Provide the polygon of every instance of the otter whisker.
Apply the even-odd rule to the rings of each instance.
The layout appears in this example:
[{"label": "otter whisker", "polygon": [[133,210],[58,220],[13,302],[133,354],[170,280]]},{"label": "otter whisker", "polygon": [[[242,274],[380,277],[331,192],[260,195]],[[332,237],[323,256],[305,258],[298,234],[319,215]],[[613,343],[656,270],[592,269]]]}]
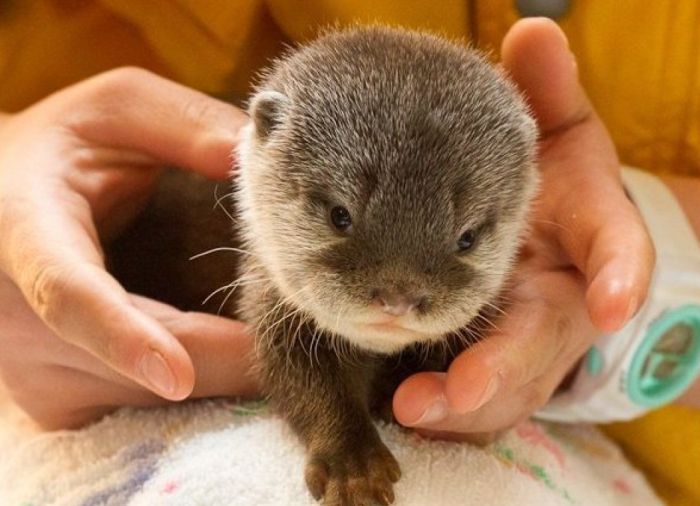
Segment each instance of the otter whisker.
[{"label": "otter whisker", "polygon": [[[472,346],[478,342],[478,336],[474,335],[473,331],[466,327],[461,329],[455,333],[455,336],[461,344],[464,349]],[[450,352],[454,354],[450,346]]]},{"label": "otter whisker", "polygon": [[222,286],[215,290],[204,299],[201,304],[205,305],[217,294],[228,289],[234,291],[239,288],[244,286],[248,286],[262,283],[270,281],[269,279],[259,279],[253,278],[255,279],[242,280],[244,279],[239,279],[229,284]]},{"label": "otter whisker", "polygon": [[501,307],[500,306],[489,301],[485,301],[483,306],[487,307],[492,310],[499,315],[503,317],[507,316],[506,310]]},{"label": "otter whisker", "polygon": [[311,337],[310,346],[310,350],[312,354],[310,354],[311,366],[313,366],[313,360],[315,356],[317,362],[320,366],[320,360],[318,356],[318,347],[320,343],[322,334],[319,331],[318,327],[314,324],[314,329]]},{"label": "otter whisker", "polygon": [[218,193],[218,183],[214,189],[214,193],[215,203],[212,209],[215,209],[218,205],[221,209],[234,224],[236,221],[227,208],[222,204],[222,200],[227,197],[233,197],[235,193],[235,190],[230,192],[219,198],[217,195]]},{"label": "otter whisker", "polygon": [[[267,323],[268,317],[283,309],[283,306],[289,302],[295,297],[310,286],[310,282],[306,285],[302,286],[302,288],[278,301],[260,320],[256,334],[258,334],[261,326]],[[261,338],[263,339],[272,331],[272,326],[267,326]]]},{"label": "otter whisker", "polygon": [[473,320],[475,324],[483,323],[487,324],[485,328],[479,330],[487,330],[492,329],[500,332],[501,330],[498,325],[486,316],[480,313]]},{"label": "otter whisker", "polygon": [[[350,360],[350,353],[347,340],[335,332],[331,333],[331,344],[334,352],[339,359],[340,360],[350,364],[354,363]],[[339,327],[341,316],[344,312],[341,310],[336,313],[336,321],[334,327],[336,330]]]},{"label": "otter whisker", "polygon": [[[230,298],[244,278],[239,278],[238,281],[231,284],[231,289],[226,295],[224,299],[218,309],[217,314],[220,315],[224,307]],[[243,284],[255,284],[264,282],[270,280],[265,278],[256,278],[260,281],[252,282],[247,282]],[[247,281],[254,281],[251,279]]]},{"label": "otter whisker", "polygon": [[232,295],[235,291],[235,289],[231,289],[226,295],[220,305],[217,311],[217,315],[221,315],[221,313],[226,304]]},{"label": "otter whisker", "polygon": [[574,232],[571,228],[564,225],[560,223],[550,220],[537,219],[533,219],[531,223],[538,223],[557,227],[566,232],[571,234]]},{"label": "otter whisker", "polygon": [[[293,321],[302,310],[301,308],[297,308],[296,310],[286,313],[282,310],[282,316],[273,323],[266,331],[270,333],[274,331],[278,326],[282,325],[285,321],[289,320]],[[285,334],[285,338],[288,342],[285,345],[287,352],[287,364],[291,363],[291,353],[297,339],[297,330],[293,334]],[[304,318],[299,318],[300,323]]]},{"label": "otter whisker", "polygon": [[298,323],[295,329],[289,344],[290,348],[297,342],[298,342],[304,354],[310,357],[310,347],[307,351],[304,341],[301,337],[302,331],[301,333],[302,328],[308,320],[308,316],[303,312],[298,319]]},{"label": "otter whisker", "polygon": [[251,256],[256,256],[256,255],[248,251],[239,248],[231,247],[217,247],[195,255],[191,256],[188,260],[190,261],[195,260],[210,254],[223,251],[229,251]]},{"label": "otter whisker", "polygon": [[237,280],[235,280],[228,284],[218,288],[212,292],[202,301],[201,305],[206,305],[209,301],[213,297],[217,294],[233,286],[236,281]]}]

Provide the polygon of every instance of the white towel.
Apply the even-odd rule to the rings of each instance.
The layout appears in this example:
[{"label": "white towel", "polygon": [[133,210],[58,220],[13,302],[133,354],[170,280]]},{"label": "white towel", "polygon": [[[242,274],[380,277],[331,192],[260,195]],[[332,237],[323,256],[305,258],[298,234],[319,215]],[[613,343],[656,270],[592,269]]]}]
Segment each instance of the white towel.
[{"label": "white towel", "polygon": [[[260,506],[315,505],[303,482],[304,451],[292,432],[260,402],[237,404],[231,401],[199,401],[166,408],[143,410],[124,409],[83,430],[40,433],[13,405],[0,402],[0,506],[98,506],[105,505]],[[396,506],[508,505],[559,506],[662,505],[642,476],[627,463],[618,449],[595,429],[584,426],[561,426],[527,421],[484,449],[461,443],[429,441],[396,426],[379,426],[381,436],[398,460],[404,473],[396,489]]]}]

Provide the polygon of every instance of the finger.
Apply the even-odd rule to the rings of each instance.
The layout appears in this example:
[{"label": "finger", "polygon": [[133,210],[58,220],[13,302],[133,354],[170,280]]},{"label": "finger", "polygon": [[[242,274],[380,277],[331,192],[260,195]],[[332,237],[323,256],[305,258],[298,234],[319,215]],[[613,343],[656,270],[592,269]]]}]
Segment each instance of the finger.
[{"label": "finger", "polygon": [[74,197],[61,214],[53,213],[55,196],[38,192],[29,192],[6,207],[0,217],[0,236],[4,237],[0,249],[0,266],[16,284],[31,307],[47,326],[62,339],[88,351],[117,371],[165,398],[176,400],[186,397],[192,390],[194,379],[192,364],[183,346],[156,321],[133,306],[127,293],[104,269],[96,233],[91,224],[80,225],[82,216],[89,216],[88,204]]},{"label": "finger", "polygon": [[129,149],[136,149],[167,163],[190,169],[212,178],[224,178],[230,173],[233,161],[232,153],[237,141],[240,128],[247,122],[247,115],[236,107],[143,70],[134,68],[126,68],[112,71],[79,84],[71,90],[79,100],[85,101],[85,89],[90,90],[95,106],[86,112],[83,107],[77,115],[68,115],[65,121],[82,138],[101,145]]},{"label": "finger", "polygon": [[192,396],[197,397],[240,396],[248,397],[259,393],[259,384],[254,368],[254,352],[252,339],[248,333],[244,323],[200,313],[187,313],[175,326],[169,327],[185,347],[192,358],[195,367],[196,377],[195,387]]},{"label": "finger", "polygon": [[[593,204],[594,200],[588,199],[585,195],[593,192],[582,189],[582,201],[589,202],[588,212],[584,215],[582,203],[565,205],[562,211],[562,224],[570,230],[577,230],[579,235],[567,234],[561,241],[570,256],[577,259],[586,275],[588,286],[586,298],[591,319],[601,331],[610,332],[618,330],[635,314],[647,296],[655,262],[655,250],[647,231],[637,210],[616,188],[606,200],[603,190],[598,192],[599,204]],[[574,219],[577,214],[581,219]],[[565,209],[570,206],[576,209]]]},{"label": "finger", "polygon": [[[2,336],[6,351],[15,356],[6,357],[7,353],[0,354],[0,373],[11,391],[15,402],[46,430],[76,428],[98,419],[121,406],[159,406],[169,402],[108,367],[81,348],[69,344],[56,337],[46,328],[29,308],[20,307],[27,317],[18,331],[20,335],[12,344],[13,337]],[[195,366],[196,380],[193,397],[250,396],[258,393],[257,379],[252,372],[253,342],[246,333],[244,324],[224,318],[198,313],[183,313],[170,306],[138,296],[132,295],[133,304],[159,322],[180,340],[191,355]],[[28,366],[37,374],[25,375]],[[20,297],[16,305],[25,306],[25,301]],[[0,283],[0,291],[9,285]],[[35,354],[27,361],[27,353]]]},{"label": "finger", "polygon": [[139,388],[132,381],[127,385],[113,382],[98,375],[94,375],[79,369],[51,364],[41,364],[36,368],[37,377],[26,378],[21,385],[9,383],[13,400],[26,413],[45,430],[76,429],[98,419],[121,406],[145,406],[163,404],[167,401],[146,390]]},{"label": "finger", "polygon": [[552,231],[572,261],[586,276],[588,287],[587,301],[592,320],[603,331],[616,331],[634,314],[646,296],[654,264],[653,247],[638,212],[626,197],[619,176],[619,165],[615,151],[604,126],[595,113],[578,79],[575,62],[563,33],[553,21],[543,18],[529,18],[515,24],[502,43],[503,63],[528,98],[544,136],[541,169],[545,171],[557,171],[556,175],[545,176],[544,198],[556,199],[547,218],[559,225]]}]

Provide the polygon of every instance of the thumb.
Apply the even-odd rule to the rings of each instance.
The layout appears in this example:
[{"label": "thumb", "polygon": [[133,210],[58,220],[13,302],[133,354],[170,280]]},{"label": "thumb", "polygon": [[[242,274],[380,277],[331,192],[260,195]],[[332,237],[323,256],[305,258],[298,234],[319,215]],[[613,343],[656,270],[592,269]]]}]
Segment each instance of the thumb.
[{"label": "thumb", "polygon": [[76,216],[71,215],[74,205],[63,205],[61,214],[56,212],[55,195],[31,192],[4,209],[0,221],[0,266],[19,288],[34,311],[54,333],[64,340],[89,351],[113,369],[167,399],[181,400],[191,393],[194,381],[193,365],[185,350],[177,340],[156,321],[133,306],[126,291],[105,271],[94,228],[79,217],[89,212],[88,204],[83,201]]},{"label": "thumb", "polygon": [[566,255],[585,276],[587,284],[587,304],[590,316],[599,329],[610,332],[620,328],[637,310],[645,298],[654,265],[654,249],[640,215],[625,193],[620,179],[618,159],[610,137],[594,110],[578,80],[577,68],[565,36],[556,23],[546,18],[528,18],[515,24],[502,43],[503,65],[527,97],[542,132],[540,167],[543,177],[541,204],[545,219],[555,224],[552,234]]}]

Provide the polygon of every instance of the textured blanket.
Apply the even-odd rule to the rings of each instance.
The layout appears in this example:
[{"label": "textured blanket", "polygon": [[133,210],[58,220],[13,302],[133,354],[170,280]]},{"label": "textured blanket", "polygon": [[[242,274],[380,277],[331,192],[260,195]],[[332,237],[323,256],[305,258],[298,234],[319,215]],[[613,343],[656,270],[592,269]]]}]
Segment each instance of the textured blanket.
[{"label": "textured blanket", "polygon": [[[83,506],[118,505],[287,506],[315,504],[303,484],[303,449],[289,429],[260,402],[205,401],[152,410],[124,409],[83,430],[41,433],[0,392],[0,506],[78,505]],[[380,426],[380,433],[401,464],[403,476],[396,488],[396,506],[507,505],[571,505],[594,506],[619,505],[641,506],[661,504],[640,473],[631,468],[617,448],[593,428],[525,422],[488,447],[480,448],[466,444],[430,441],[395,426]]]}]

